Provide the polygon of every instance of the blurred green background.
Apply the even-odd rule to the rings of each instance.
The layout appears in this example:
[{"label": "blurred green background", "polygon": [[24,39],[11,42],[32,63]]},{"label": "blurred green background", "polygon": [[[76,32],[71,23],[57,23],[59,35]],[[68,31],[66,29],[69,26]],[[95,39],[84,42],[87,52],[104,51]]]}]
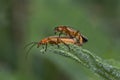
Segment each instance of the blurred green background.
[{"label": "blurred green background", "polygon": [[85,44],[84,43],[83,48],[90,50],[90,51],[104,59],[113,59],[117,61],[120,61],[120,27],[120,0],[0,0],[0,80],[101,80],[99,76],[95,75],[93,72],[72,60],[66,58],[62,56],[50,53],[51,54],[41,54],[39,50],[41,50],[36,48],[36,47],[32,49],[28,57],[28,61],[24,59],[25,55],[25,51],[23,49],[24,45],[30,42],[35,41],[37,42],[44,38],[49,36],[54,35],[53,28],[59,25],[68,25],[75,29],[80,31],[81,33],[87,37],[89,41]]}]

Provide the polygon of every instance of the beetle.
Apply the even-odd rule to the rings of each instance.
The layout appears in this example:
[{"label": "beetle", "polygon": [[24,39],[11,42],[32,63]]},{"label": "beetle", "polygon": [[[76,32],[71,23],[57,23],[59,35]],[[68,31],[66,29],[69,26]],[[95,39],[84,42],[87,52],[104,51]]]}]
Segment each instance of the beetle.
[{"label": "beetle", "polygon": [[54,28],[55,34],[58,32],[59,32],[59,36],[60,38],[61,34],[64,34],[70,37],[70,38],[74,38],[78,41],[77,42],[80,46],[84,43],[88,41],[88,39],[82,35],[79,31],[73,29],[68,26],[61,25],[59,26],[58,26]]},{"label": "beetle", "polygon": [[[27,56],[29,52],[32,48],[33,47],[36,45],[37,45],[37,49],[38,48],[43,45],[45,45],[45,52],[47,50],[47,46],[48,44],[57,45],[59,49],[59,44],[63,43],[64,45],[68,47],[69,51],[70,49],[70,48],[68,44],[72,44],[79,45],[74,39],[67,37],[51,36],[47,37],[43,39],[38,42],[32,42],[26,45],[25,48],[31,45],[32,45],[28,50],[26,54]],[[43,48],[44,48],[44,47],[43,46]]]},{"label": "beetle", "polygon": [[68,37],[64,37],[54,36],[50,36],[48,37],[43,39],[39,42],[38,43],[37,47],[38,49],[41,45],[45,45],[45,52],[47,48],[47,44],[51,44],[54,45],[54,44],[58,46],[59,48],[59,44],[63,43],[65,45],[70,49],[68,45],[69,44],[74,44],[78,45],[78,43],[73,39]]}]

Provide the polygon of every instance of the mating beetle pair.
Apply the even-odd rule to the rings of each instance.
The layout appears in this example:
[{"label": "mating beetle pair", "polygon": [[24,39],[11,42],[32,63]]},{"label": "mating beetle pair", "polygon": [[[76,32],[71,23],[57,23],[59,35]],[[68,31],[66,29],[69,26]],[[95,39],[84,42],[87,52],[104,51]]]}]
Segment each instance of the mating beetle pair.
[{"label": "mating beetle pair", "polygon": [[[29,48],[28,52],[29,52],[31,48],[35,45],[37,45],[37,49],[38,48],[42,45],[45,45],[45,52],[47,49],[47,44],[54,44],[58,46],[59,48],[59,44],[63,43],[64,44],[70,49],[68,45],[69,44],[74,44],[79,46],[83,46],[81,45],[89,40],[83,36],[79,31],[73,29],[68,26],[58,26],[57,28],[56,26],[54,30],[56,35],[57,31],[59,34],[59,36],[50,36],[46,38],[45,38],[38,42],[34,42],[30,43],[27,45],[26,46],[26,47],[32,44],[34,44]],[[62,38],[61,34],[65,34],[67,36],[63,36]]]},{"label": "mating beetle pair", "polygon": [[[81,45],[89,40],[88,39],[84,37],[81,33],[78,33],[80,32],[73,29],[68,26],[59,26],[54,29],[56,35],[57,32],[59,32],[59,36],[51,36],[43,39],[38,43],[38,47],[41,45],[46,45],[45,52],[47,48],[47,44],[49,43],[50,44],[54,44],[60,46],[58,44],[62,43],[66,45],[67,47],[68,45],[66,44],[75,44],[79,46],[83,46]],[[61,34],[65,34],[66,36],[65,37],[61,37]]]}]

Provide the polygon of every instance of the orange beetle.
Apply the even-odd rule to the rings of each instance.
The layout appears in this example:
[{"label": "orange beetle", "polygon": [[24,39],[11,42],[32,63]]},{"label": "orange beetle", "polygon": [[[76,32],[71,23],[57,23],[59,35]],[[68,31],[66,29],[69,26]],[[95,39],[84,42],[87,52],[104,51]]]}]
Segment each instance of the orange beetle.
[{"label": "orange beetle", "polygon": [[80,46],[84,43],[88,41],[88,39],[84,37],[81,33],[78,33],[80,32],[73,29],[68,26],[59,26],[54,29],[56,35],[57,32],[59,32],[59,36],[60,38],[61,34],[64,34],[70,37],[71,38],[76,38],[77,42],[79,45]]},{"label": "orange beetle", "polygon": [[[59,44],[63,43],[65,45],[69,48],[70,51],[70,48],[68,44],[72,44],[79,45],[74,39],[67,37],[51,36],[46,38],[45,38],[38,42],[32,42],[26,45],[25,48],[31,45],[32,45],[27,52],[26,56],[27,54],[28,56],[29,51],[33,48],[31,47],[34,47],[36,44],[38,49],[41,45],[45,45],[45,52],[47,49],[47,45],[50,44],[54,45],[54,44],[58,46],[59,48]],[[43,48],[44,48],[44,47],[43,46]]]},{"label": "orange beetle", "polygon": [[47,44],[49,43],[50,44],[54,44],[58,46],[59,48],[59,44],[63,43],[64,44],[70,49],[68,45],[69,44],[74,44],[78,45],[76,41],[74,39],[67,37],[61,37],[55,36],[52,36],[45,38],[41,40],[38,44],[37,48],[41,45],[46,45],[45,52],[47,48]]}]

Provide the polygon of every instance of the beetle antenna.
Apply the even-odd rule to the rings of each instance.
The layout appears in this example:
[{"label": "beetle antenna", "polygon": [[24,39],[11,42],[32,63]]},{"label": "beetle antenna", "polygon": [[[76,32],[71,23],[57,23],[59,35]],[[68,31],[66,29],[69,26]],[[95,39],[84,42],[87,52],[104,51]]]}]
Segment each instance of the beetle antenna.
[{"label": "beetle antenna", "polygon": [[27,44],[26,44],[24,48],[25,49],[32,44],[38,44],[38,42],[31,42]]},{"label": "beetle antenna", "polygon": [[[39,43],[37,42],[30,42],[32,43],[28,43],[24,48],[25,49],[29,46],[31,47],[27,50],[25,57],[26,60],[27,58],[27,57],[31,49],[37,44]],[[31,45],[32,46],[30,46],[30,45]]]}]

